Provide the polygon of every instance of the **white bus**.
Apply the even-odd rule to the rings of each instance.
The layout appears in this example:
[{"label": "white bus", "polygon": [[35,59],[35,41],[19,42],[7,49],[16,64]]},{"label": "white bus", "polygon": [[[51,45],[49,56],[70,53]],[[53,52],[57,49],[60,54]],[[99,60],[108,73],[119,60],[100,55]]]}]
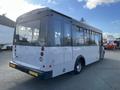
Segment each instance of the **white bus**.
[{"label": "white bus", "polygon": [[17,20],[16,23],[16,27],[14,35],[13,52],[13,59],[9,64],[10,67],[15,68],[19,70],[27,73],[33,76],[47,78],[52,78],[68,72],[73,71],[77,74],[81,72],[82,68],[87,65],[100,60],[104,58],[104,50],[102,44],[102,31],[93,27],[75,20],[70,17],[67,16],[48,8],[43,8],[41,9],[37,9],[20,16]]}]

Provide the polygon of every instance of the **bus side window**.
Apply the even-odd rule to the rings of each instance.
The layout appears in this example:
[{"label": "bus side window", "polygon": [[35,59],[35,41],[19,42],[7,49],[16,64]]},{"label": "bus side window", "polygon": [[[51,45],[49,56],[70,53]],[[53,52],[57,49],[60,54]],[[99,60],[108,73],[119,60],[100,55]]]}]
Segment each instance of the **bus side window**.
[{"label": "bus side window", "polygon": [[85,44],[84,39],[84,29],[82,28],[80,28],[79,32],[80,30],[79,34],[80,32],[80,45],[84,45]]},{"label": "bus side window", "polygon": [[95,32],[91,31],[90,32],[90,45],[96,45],[95,42]]},{"label": "bus side window", "polygon": [[75,46],[79,46],[84,45],[84,34],[83,29],[76,26],[73,26],[73,31],[72,29],[73,33],[73,45]]},{"label": "bus side window", "polygon": [[63,31],[63,45],[66,46],[71,46],[71,24],[67,23],[64,23],[63,28],[64,28]]},{"label": "bus side window", "polygon": [[102,38],[102,34],[100,34],[98,35],[99,39],[99,45],[102,45],[103,43]]},{"label": "bus side window", "polygon": [[95,43],[98,47],[99,45],[100,38],[99,33],[95,33]]},{"label": "bus side window", "polygon": [[47,37],[47,29],[48,21],[47,23],[46,19],[42,19],[40,25],[40,29],[39,42],[40,45],[43,46],[47,44],[46,42],[48,41],[46,41]]},{"label": "bus side window", "polygon": [[86,29],[84,31],[84,37],[85,45],[90,45],[90,31]]},{"label": "bus side window", "polygon": [[72,31],[73,37],[73,44],[74,46],[78,46],[79,44],[79,28],[77,26],[73,26],[73,33]]},{"label": "bus side window", "polygon": [[53,27],[54,39],[54,45],[57,46],[61,46],[61,40],[62,36],[61,29],[61,21],[59,20],[54,20]]}]

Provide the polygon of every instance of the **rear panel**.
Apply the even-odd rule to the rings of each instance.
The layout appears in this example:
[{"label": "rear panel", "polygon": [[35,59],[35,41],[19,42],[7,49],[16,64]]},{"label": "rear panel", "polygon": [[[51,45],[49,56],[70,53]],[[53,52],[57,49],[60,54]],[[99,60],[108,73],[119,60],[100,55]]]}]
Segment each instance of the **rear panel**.
[{"label": "rear panel", "polygon": [[[47,65],[46,64],[45,56],[41,56],[41,52],[44,52],[42,51],[41,51],[41,47],[46,45],[47,28],[48,27],[49,15],[50,14],[49,11],[46,10],[41,12],[42,11],[36,10],[34,11],[32,13],[30,12],[21,16],[17,19],[15,35],[14,34],[14,39],[13,56],[13,61],[21,65],[35,69],[37,69],[43,71],[48,71],[50,70],[43,66]],[[21,30],[20,32],[19,30],[20,28]],[[22,30],[23,30],[25,31],[22,32]],[[20,35],[21,34],[23,35]],[[31,36],[32,35],[34,36]]]},{"label": "rear panel", "polygon": [[20,46],[18,45],[14,47],[13,57],[14,55],[13,61],[14,61],[19,64],[22,65],[37,69],[38,69],[42,68],[39,66],[41,66],[40,59],[40,47],[25,46]]}]

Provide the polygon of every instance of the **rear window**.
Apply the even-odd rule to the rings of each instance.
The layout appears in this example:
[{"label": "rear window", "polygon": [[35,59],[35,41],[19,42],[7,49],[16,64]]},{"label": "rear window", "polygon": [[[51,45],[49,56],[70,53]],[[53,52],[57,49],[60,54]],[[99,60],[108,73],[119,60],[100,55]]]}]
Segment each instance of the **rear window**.
[{"label": "rear window", "polygon": [[23,23],[17,24],[16,26],[16,30],[15,34],[14,41],[16,44],[29,45],[38,45],[42,44],[42,41],[41,43],[39,39],[40,33],[40,20],[36,21],[34,21]]}]

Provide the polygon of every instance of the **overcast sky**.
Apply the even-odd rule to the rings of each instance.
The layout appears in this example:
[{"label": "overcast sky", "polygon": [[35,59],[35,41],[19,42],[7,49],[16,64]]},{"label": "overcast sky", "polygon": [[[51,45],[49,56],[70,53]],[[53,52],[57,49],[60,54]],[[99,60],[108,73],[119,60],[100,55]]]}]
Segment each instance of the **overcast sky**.
[{"label": "overcast sky", "polygon": [[48,7],[49,7],[60,12],[72,17],[80,21],[81,17],[85,17],[84,18],[88,24],[92,25],[98,28],[107,33],[120,33],[120,0],[0,0],[0,14],[1,14],[5,13],[7,17],[8,17],[15,21],[18,16],[24,13],[37,8]]}]

